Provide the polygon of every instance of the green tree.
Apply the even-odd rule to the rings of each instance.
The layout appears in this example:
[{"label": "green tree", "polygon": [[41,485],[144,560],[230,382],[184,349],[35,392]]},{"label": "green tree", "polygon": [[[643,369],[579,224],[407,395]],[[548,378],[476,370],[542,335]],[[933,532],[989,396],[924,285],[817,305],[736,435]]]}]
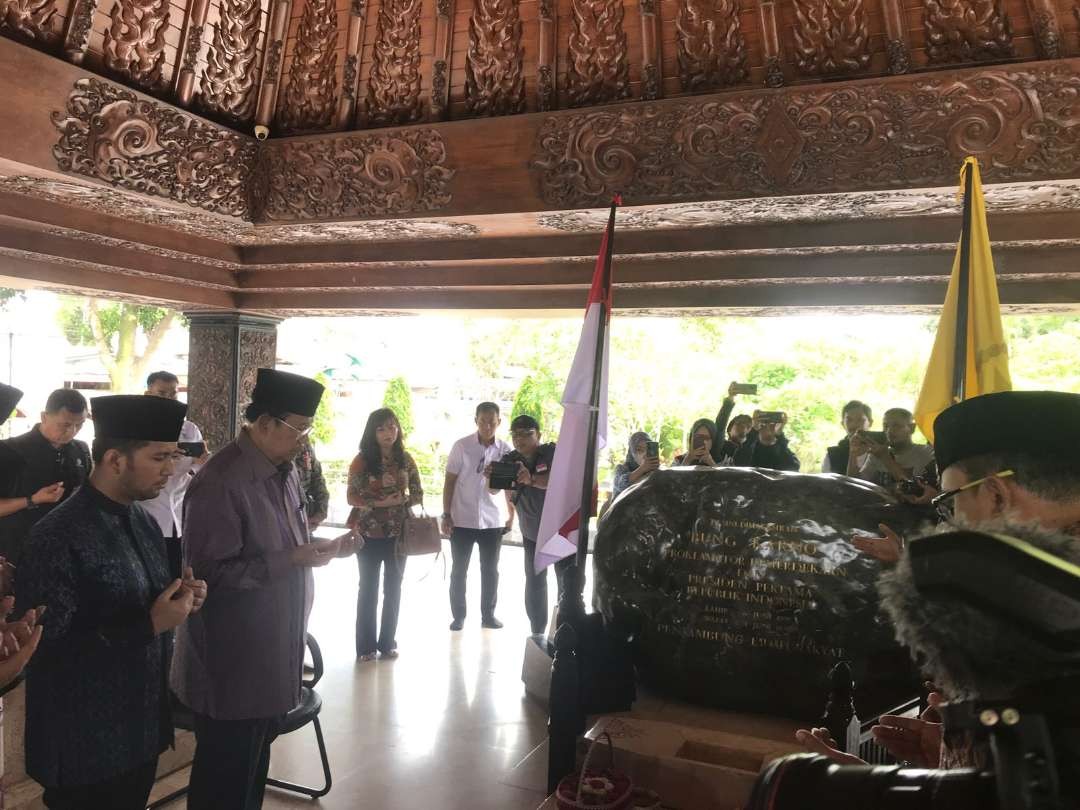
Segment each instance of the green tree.
[{"label": "green tree", "polygon": [[389,380],[383,401],[383,407],[393,410],[397,417],[403,433],[407,437],[411,436],[414,425],[412,406],[412,395],[410,387],[404,377],[399,376]]},{"label": "green tree", "polygon": [[24,296],[23,291],[15,289],[0,287],[0,311],[3,311],[10,303],[13,299],[17,299],[21,300]]},{"label": "green tree", "polygon": [[549,369],[541,369],[528,375],[521,383],[512,406],[511,419],[523,414],[531,416],[540,424],[545,440],[556,441],[561,419],[561,385]]},{"label": "green tree", "polygon": [[[147,364],[157,351],[177,317],[177,312],[166,308],[102,301],[91,298],[65,298],[58,312],[59,323],[69,342],[74,345],[95,346],[101,361],[109,375],[113,392],[134,393],[142,390]],[[146,335],[145,350],[140,354],[136,349],[138,334]]]},{"label": "green tree", "polygon": [[314,379],[323,385],[325,389],[313,419],[313,426],[311,437],[315,443],[323,445],[329,444],[333,439],[336,433],[335,420],[336,416],[335,399],[335,394],[329,384],[329,380],[325,373],[321,372],[315,375]]}]

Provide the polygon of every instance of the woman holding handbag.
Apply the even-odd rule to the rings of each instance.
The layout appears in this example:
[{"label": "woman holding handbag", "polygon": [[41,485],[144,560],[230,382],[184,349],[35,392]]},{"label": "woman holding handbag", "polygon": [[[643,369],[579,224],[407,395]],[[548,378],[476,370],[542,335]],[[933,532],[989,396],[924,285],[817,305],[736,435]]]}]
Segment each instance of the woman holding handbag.
[{"label": "woman holding handbag", "polygon": [[[383,408],[370,413],[360,444],[360,451],[349,468],[347,498],[352,508],[347,525],[362,535],[365,542],[358,552],[359,574],[356,625],[356,649],[358,661],[374,661],[378,652],[384,660],[398,657],[396,635],[405,557],[398,553],[398,544],[410,506],[423,504],[423,493],[418,470],[411,456],[404,450],[402,432],[397,417],[391,409]],[[376,639],[376,622],[380,568],[383,580],[383,604],[381,621]]]}]

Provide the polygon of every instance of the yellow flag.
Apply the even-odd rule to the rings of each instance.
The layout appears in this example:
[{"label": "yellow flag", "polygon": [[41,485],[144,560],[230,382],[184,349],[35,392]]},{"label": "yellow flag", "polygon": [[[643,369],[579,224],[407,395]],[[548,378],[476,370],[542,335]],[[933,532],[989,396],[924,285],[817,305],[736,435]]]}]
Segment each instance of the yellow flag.
[{"label": "yellow flag", "polygon": [[1004,335],[977,158],[967,157],[961,170],[961,189],[970,188],[965,194],[964,221],[933,349],[915,410],[916,422],[927,439],[933,444],[933,423],[939,413],[956,402],[984,394],[1012,389],[1008,360],[1008,350]]}]

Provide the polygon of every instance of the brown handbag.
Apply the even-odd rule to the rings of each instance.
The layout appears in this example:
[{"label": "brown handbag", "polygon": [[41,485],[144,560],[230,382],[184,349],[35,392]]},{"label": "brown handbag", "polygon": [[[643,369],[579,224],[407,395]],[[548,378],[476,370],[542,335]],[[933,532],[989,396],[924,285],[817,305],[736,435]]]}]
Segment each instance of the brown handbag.
[{"label": "brown handbag", "polygon": [[413,516],[411,512],[406,514],[403,522],[399,553],[403,556],[414,556],[438,553],[442,551],[442,540],[438,520],[423,513],[419,516]]}]

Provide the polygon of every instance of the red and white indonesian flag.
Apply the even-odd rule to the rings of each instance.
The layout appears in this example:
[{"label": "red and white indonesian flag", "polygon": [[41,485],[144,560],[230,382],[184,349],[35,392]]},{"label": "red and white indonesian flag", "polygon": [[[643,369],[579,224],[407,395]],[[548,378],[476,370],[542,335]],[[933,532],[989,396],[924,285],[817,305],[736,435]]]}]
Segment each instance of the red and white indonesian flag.
[{"label": "red and white indonesian flag", "polygon": [[[541,518],[534,564],[537,572],[558,561],[577,553],[583,490],[585,482],[589,424],[595,378],[598,341],[603,340],[599,396],[595,406],[598,410],[596,460],[607,445],[608,356],[609,352],[607,322],[610,317],[612,299],[611,260],[617,197],[611,208],[608,225],[602,241],[589,295],[582,333],[562,399],[564,411]],[[591,478],[594,496],[591,512],[595,512],[596,466],[594,462]]]}]

